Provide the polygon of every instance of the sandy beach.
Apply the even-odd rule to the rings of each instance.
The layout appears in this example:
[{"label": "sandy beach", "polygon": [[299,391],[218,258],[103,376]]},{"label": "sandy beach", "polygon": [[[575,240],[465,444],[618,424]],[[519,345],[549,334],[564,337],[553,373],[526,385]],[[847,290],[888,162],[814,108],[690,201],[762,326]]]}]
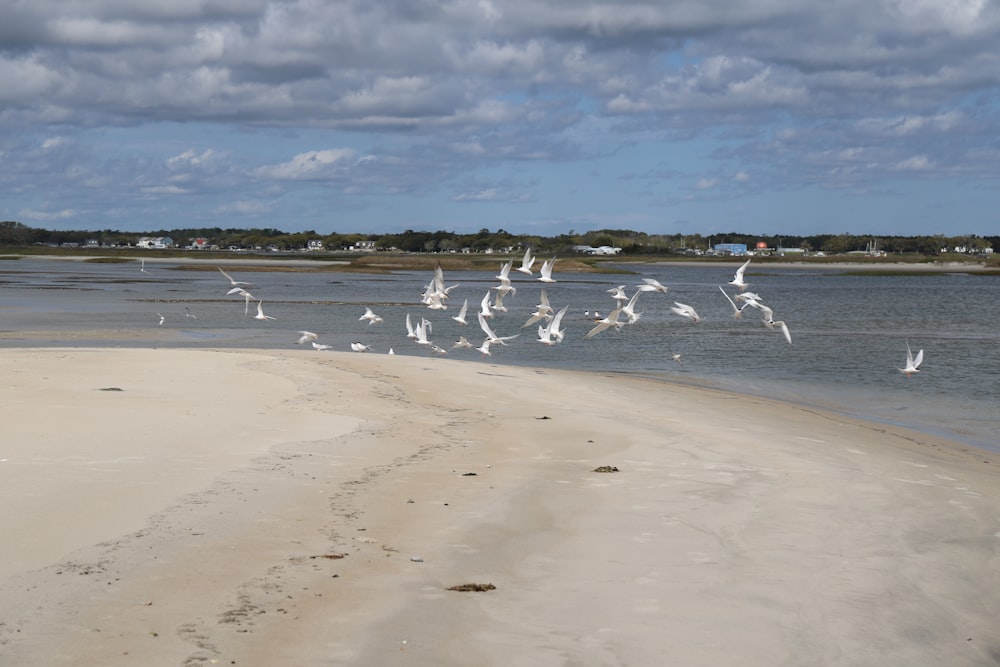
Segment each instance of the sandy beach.
[{"label": "sandy beach", "polygon": [[2,438],[0,442],[0,532],[0,665],[123,665],[993,665],[1000,664],[1000,467],[996,455],[928,435],[773,401],[623,376],[500,366],[478,361],[336,352],[50,348],[0,350]]}]

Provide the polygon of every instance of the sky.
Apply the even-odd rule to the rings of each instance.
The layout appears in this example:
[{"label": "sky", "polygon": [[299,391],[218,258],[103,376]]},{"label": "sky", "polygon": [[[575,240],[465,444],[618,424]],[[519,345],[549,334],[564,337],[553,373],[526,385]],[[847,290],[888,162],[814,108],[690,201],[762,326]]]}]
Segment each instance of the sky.
[{"label": "sky", "polygon": [[47,229],[150,231],[192,227],[273,228],[288,232],[389,233],[407,230],[467,233],[485,229],[544,236],[601,229],[626,229],[656,234],[737,232],[759,234],[995,235],[1000,228],[1000,0],[686,0],[680,1],[472,0],[0,0],[0,218]]}]

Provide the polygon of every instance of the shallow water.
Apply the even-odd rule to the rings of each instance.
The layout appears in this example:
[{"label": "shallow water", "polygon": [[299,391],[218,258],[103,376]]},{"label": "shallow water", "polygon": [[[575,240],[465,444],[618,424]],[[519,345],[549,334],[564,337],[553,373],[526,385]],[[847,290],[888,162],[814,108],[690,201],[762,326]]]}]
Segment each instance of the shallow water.
[{"label": "shallow water", "polygon": [[[502,336],[521,334],[506,347],[495,346],[488,359],[473,350],[453,350],[443,360],[458,358],[489,363],[634,373],[814,405],[881,422],[899,424],[997,451],[1000,401],[1000,312],[996,305],[1000,276],[930,273],[918,276],[853,276],[842,270],[770,266],[747,270],[751,288],[791,327],[792,343],[762,325],[758,312],[748,309],[738,322],[719,290],[731,276],[728,266],[647,264],[627,266],[631,274],[554,274],[558,282],[547,286],[521,274],[511,276],[518,293],[503,300],[509,311],[495,316],[492,327]],[[79,261],[27,258],[0,262],[0,346],[113,346],[295,348],[299,330],[313,331],[338,350],[348,350],[352,340],[370,344],[376,352],[427,356],[427,350],[406,338],[405,316],[425,317],[434,323],[431,339],[446,350],[462,334],[477,346],[484,339],[474,316],[495,277],[488,272],[446,272],[446,284],[455,285],[447,311],[432,311],[420,305],[420,295],[431,278],[431,271],[405,271],[383,276],[326,272],[229,272],[253,284],[250,289],[276,321],[262,322],[245,315],[243,297],[225,295],[231,285],[212,265],[193,271],[190,264],[147,262],[147,274],[139,271],[139,263],[103,264]],[[607,290],[623,283],[630,294],[643,277],[653,277],[671,288],[668,294],[643,293],[636,307],[643,317],[635,324],[582,339],[593,324],[585,311],[608,313],[615,305]],[[560,346],[539,345],[534,327],[522,329],[544,286],[555,309],[570,305],[564,323],[566,338]],[[909,378],[900,373],[908,341],[913,350],[926,350],[920,373]],[[695,324],[670,312],[674,300],[694,306],[703,319]],[[370,326],[357,319],[369,305],[386,321]],[[451,320],[465,298],[469,299],[468,327]],[[672,351],[683,355],[680,364],[672,360]]]}]

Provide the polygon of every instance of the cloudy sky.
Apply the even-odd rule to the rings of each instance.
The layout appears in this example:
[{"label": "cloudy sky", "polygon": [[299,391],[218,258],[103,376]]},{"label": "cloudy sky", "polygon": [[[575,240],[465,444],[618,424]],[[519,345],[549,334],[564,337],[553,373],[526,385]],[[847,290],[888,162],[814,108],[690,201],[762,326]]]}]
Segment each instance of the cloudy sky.
[{"label": "cloudy sky", "polygon": [[0,0],[0,218],[51,229],[157,230],[191,226],[264,227],[321,233],[499,229],[542,236],[612,227],[659,233],[997,234],[1000,221],[1000,0],[664,0],[660,1],[502,0]]}]

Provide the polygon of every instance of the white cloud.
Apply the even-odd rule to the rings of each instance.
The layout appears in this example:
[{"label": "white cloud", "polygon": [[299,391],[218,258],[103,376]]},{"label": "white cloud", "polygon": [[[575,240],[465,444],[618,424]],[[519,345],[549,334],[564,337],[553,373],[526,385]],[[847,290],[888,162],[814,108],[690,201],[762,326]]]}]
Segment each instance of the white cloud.
[{"label": "white cloud", "polygon": [[926,171],[932,168],[934,166],[926,155],[916,155],[903,160],[895,164],[894,168],[898,170],[909,171]]},{"label": "white cloud", "polygon": [[345,163],[350,163],[356,154],[354,150],[345,148],[339,148],[305,152],[295,155],[290,161],[275,165],[258,168],[256,172],[259,176],[284,180],[322,179],[334,176],[337,170],[345,168]]},{"label": "white cloud", "polygon": [[65,209],[53,211],[29,209],[22,209],[19,213],[20,218],[24,220],[37,221],[45,222],[46,221],[53,221],[71,219],[77,216],[77,211],[70,209]]}]

